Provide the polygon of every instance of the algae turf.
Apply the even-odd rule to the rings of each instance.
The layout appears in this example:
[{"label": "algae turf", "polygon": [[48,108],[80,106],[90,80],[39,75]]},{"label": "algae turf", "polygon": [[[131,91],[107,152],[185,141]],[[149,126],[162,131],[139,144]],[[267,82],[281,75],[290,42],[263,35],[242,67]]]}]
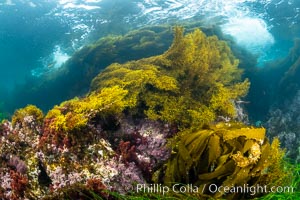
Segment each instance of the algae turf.
[{"label": "algae turf", "polygon": [[230,49],[224,41],[220,41],[216,36],[211,36],[207,37],[203,32],[198,29],[184,37],[183,28],[177,27],[175,30],[175,35],[173,43],[169,49],[164,54],[123,64],[113,64],[109,66],[92,81],[91,87],[92,91],[101,88],[117,85],[123,87],[129,91],[128,100],[136,103],[135,112],[142,113],[151,119],[157,120],[161,120],[178,125],[181,128],[193,127],[198,128],[213,121],[219,116],[227,116],[233,118],[237,115],[233,101],[237,100],[246,95],[249,87],[248,80],[241,81],[242,70],[238,68],[238,61],[233,55]]}]

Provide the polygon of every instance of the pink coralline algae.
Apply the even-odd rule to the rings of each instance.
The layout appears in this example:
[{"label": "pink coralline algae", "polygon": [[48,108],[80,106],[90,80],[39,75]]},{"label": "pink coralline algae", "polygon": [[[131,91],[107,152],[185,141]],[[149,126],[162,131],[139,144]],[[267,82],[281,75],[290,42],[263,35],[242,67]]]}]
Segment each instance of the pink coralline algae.
[{"label": "pink coralline algae", "polygon": [[23,121],[20,117],[13,124],[8,121],[3,121],[0,126],[0,132],[1,140],[0,147],[1,165],[0,172],[1,182],[0,187],[1,191],[0,195],[1,199],[42,199],[48,196],[77,184],[82,184],[84,187],[92,189],[100,195],[107,198],[109,195],[105,192],[99,190],[109,190],[124,194],[134,190],[136,184],[146,184],[151,178],[151,174],[169,158],[170,154],[170,150],[167,145],[169,137],[175,134],[177,130],[172,129],[170,125],[148,120],[144,120],[134,121],[130,119],[122,118],[118,118],[120,125],[116,130],[106,130],[101,123],[88,124],[86,131],[90,131],[89,135],[94,134],[93,140],[85,141],[84,138],[78,140],[76,146],[45,144],[41,147],[40,143],[43,138],[43,124],[38,122],[35,116],[23,114]]},{"label": "pink coralline algae", "polygon": [[167,147],[167,139],[172,136],[175,132],[170,125],[157,122],[149,120],[143,120],[135,124],[132,120],[123,120],[121,124],[121,128],[116,134],[115,139],[119,137],[124,139],[118,144],[120,144],[118,148],[122,159],[126,162],[133,162],[141,169],[144,176],[148,181],[156,168],[169,158],[170,154],[170,148]]}]

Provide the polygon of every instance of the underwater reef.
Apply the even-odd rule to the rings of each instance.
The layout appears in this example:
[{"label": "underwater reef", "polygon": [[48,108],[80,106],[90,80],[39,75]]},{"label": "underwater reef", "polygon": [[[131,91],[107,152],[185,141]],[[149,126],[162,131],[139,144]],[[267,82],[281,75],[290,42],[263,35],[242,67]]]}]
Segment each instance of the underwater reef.
[{"label": "underwater reef", "polygon": [[[174,39],[169,49],[159,55],[127,62],[119,58],[120,63],[112,63],[96,76],[90,82],[90,91],[85,95],[65,101],[55,106],[45,114],[37,107],[32,105],[16,110],[11,120],[3,120],[0,125],[1,142],[0,147],[0,198],[5,200],[30,199],[122,199],[130,198],[156,199],[149,194],[137,192],[137,184],[148,186],[155,184],[170,187],[175,184],[187,185],[192,184],[200,188],[198,192],[188,194],[168,193],[169,198],[187,198],[186,194],[197,199],[221,198],[230,199],[250,199],[267,194],[212,192],[205,189],[205,185],[213,184],[221,186],[265,185],[269,187],[276,185],[290,185],[293,174],[283,160],[284,152],[279,146],[279,140],[275,138],[271,144],[267,138],[263,127],[252,127],[244,124],[245,114],[238,103],[246,96],[250,86],[249,80],[243,78],[243,70],[239,68],[239,62],[225,41],[220,40],[215,36],[206,36],[199,28],[184,35],[184,28],[174,27]],[[80,62],[93,66],[105,66],[99,58],[106,57],[102,54],[96,56],[91,53],[93,63]],[[80,52],[95,52],[96,45],[85,48]],[[88,78],[99,71],[95,69],[88,73],[84,73]],[[152,48],[154,44],[142,43]],[[148,36],[152,38],[152,33],[147,32]],[[100,43],[111,42],[99,40]],[[77,71],[79,73],[88,67]],[[110,48],[102,51],[114,50]],[[75,61],[71,59],[67,64]]]},{"label": "underwater reef", "polygon": [[294,163],[299,163],[300,159],[300,153],[299,149],[300,143],[299,144],[300,132],[299,133],[300,125],[300,114],[299,116],[300,108],[300,91],[298,91],[293,99],[290,103],[285,109],[281,109],[277,107],[271,109],[270,112],[268,121],[265,122],[264,125],[267,128],[269,137],[275,137],[273,136],[279,137],[282,144],[281,146],[287,150],[286,155],[293,160]]}]

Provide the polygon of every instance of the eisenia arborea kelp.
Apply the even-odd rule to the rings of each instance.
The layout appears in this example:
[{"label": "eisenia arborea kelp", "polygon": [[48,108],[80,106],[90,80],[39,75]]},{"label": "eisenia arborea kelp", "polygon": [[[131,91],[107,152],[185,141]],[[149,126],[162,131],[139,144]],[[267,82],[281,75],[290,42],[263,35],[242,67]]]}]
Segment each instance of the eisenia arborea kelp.
[{"label": "eisenia arborea kelp", "polygon": [[223,190],[219,190],[212,192],[209,185],[216,185],[220,188],[230,188],[255,187],[258,185],[270,188],[274,186],[283,185],[289,181],[285,171],[282,170],[283,164],[281,161],[285,152],[279,149],[279,140],[275,139],[270,145],[266,137],[264,128],[259,128],[247,127],[240,123],[219,123],[206,129],[191,133],[191,132],[182,133],[174,142],[172,152],[172,156],[167,162],[166,167],[157,172],[159,174],[157,182],[163,182],[171,187],[175,183],[180,183],[180,186],[191,184],[198,187],[203,195],[212,196],[213,198],[240,199],[249,199],[247,198],[263,195],[263,191],[251,195],[246,192],[227,192]]},{"label": "eisenia arborea kelp", "polygon": [[[264,129],[250,128],[233,122],[237,117],[235,102],[247,94],[249,86],[248,80],[241,80],[242,71],[238,67],[238,63],[227,44],[214,36],[208,37],[198,29],[184,36],[182,28],[176,27],[173,45],[164,54],[122,64],[112,64],[92,81],[90,93],[84,97],[71,99],[56,106],[45,115],[35,106],[30,105],[15,112],[11,122],[3,121],[0,128],[2,140],[0,148],[1,152],[1,199],[88,199],[96,196],[108,199],[114,199],[113,192],[125,195],[136,191],[137,184],[150,185],[154,183],[168,185],[172,182],[193,183],[200,187],[204,178],[207,183],[227,183],[224,177],[232,173],[233,180],[229,182],[233,184],[250,181],[252,175],[240,174],[238,169],[244,168],[256,174],[260,183],[271,181],[279,174],[285,177],[281,170],[281,160],[283,154],[276,143],[270,145],[264,134]],[[214,194],[198,192],[195,196],[206,198]],[[214,125],[217,119],[226,119],[223,125]],[[270,150],[277,153],[270,157]],[[227,166],[232,168],[227,172]],[[224,197],[222,193],[217,197]],[[271,166],[275,166],[273,172]]]}]

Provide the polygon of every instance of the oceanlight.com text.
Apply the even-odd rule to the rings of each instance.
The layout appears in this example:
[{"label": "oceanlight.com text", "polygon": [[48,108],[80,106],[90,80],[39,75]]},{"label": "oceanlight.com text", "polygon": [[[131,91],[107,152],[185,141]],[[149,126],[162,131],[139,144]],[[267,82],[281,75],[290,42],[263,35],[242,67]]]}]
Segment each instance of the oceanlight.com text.
[{"label": "oceanlight.com text", "polygon": [[294,192],[294,188],[290,186],[275,186],[259,185],[254,185],[250,186],[247,184],[245,184],[241,186],[219,186],[215,184],[208,184],[210,185],[205,185],[210,193],[217,193],[217,192],[229,194],[227,193],[242,193],[249,194],[253,196],[257,194],[270,193],[292,193]]}]

